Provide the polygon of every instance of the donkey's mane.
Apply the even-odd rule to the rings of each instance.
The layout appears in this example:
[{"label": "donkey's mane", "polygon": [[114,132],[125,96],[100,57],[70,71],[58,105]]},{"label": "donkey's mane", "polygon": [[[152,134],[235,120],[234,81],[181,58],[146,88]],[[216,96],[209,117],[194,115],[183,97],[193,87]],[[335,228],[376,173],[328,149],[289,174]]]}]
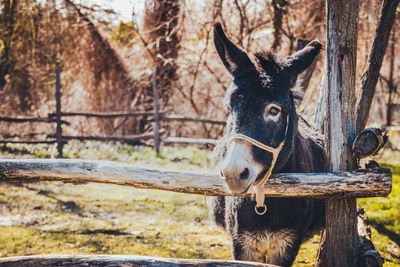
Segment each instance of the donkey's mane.
[{"label": "donkey's mane", "polygon": [[[276,77],[282,69],[287,63],[284,57],[279,54],[272,51],[267,50],[265,51],[260,51],[254,54],[256,61],[256,65],[264,71],[265,71],[268,76]],[[304,93],[304,88],[301,87],[301,79],[297,79],[296,83],[290,90],[294,101],[297,107],[303,99]]]},{"label": "donkey's mane", "polygon": [[254,55],[259,66],[265,71],[267,75],[276,77],[281,70],[284,64],[284,62],[280,55],[275,53],[271,51],[261,51],[254,54]]}]

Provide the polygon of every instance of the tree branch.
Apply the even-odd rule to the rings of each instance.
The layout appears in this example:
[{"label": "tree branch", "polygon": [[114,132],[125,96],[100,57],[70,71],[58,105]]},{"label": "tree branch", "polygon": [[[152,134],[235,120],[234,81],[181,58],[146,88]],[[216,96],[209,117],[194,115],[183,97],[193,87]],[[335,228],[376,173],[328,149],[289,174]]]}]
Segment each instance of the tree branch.
[{"label": "tree branch", "polygon": [[384,0],[382,4],[378,24],[374,41],[370,52],[366,69],[362,77],[361,94],[356,105],[357,109],[356,132],[361,131],[365,126],[367,122],[369,113],[371,106],[382,63],[388,43],[391,30],[395,19],[396,9],[400,1],[400,0]]}]

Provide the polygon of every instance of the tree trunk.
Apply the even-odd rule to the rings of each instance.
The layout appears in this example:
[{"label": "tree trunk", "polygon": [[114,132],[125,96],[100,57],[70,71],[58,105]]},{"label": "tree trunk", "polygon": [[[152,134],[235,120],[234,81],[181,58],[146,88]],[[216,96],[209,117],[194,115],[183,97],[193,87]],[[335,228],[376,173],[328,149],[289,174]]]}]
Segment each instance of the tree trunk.
[{"label": "tree trunk", "polygon": [[[180,16],[181,6],[180,0],[152,0],[150,4],[147,7],[144,19],[144,28],[147,33],[149,47],[152,52],[155,67],[157,74],[157,83],[159,90],[159,97],[162,102],[162,107],[168,104],[169,97],[171,93],[172,82],[177,79],[176,74],[178,67],[176,60],[178,55],[178,51],[180,47],[180,36],[178,26]],[[152,100],[152,91],[150,87],[149,94],[151,102]]]},{"label": "tree trunk", "polygon": [[[351,146],[355,131],[355,120],[354,116],[355,94],[356,57],[357,45],[358,15],[358,0],[326,0],[327,14],[327,83],[326,114],[324,126],[325,134],[325,151],[327,158],[328,169],[331,171],[348,170],[356,166],[352,155]],[[343,267],[355,265],[358,245],[357,220],[356,213],[357,207],[355,198],[333,198],[326,201],[326,240],[318,260],[318,265],[328,267],[339,266]]]},{"label": "tree trunk", "polygon": [[274,31],[273,36],[274,38],[271,47],[272,50],[276,50],[280,44],[280,38],[282,29],[282,25],[283,17],[286,12],[285,7],[288,3],[286,0],[272,0],[272,5],[274,13],[273,20],[273,27]]},{"label": "tree trunk", "polygon": [[0,41],[2,41],[3,48],[0,52],[0,90],[2,90],[6,83],[6,78],[5,80],[6,75],[10,73],[11,65],[11,61],[9,53],[10,53],[11,39],[14,30],[15,18],[15,11],[18,4],[17,0],[12,1],[8,0],[3,0],[2,2],[3,6],[2,11],[2,17],[0,21],[5,32]]},{"label": "tree trunk", "polygon": [[375,36],[369,56],[367,66],[362,78],[361,95],[358,100],[357,105],[357,132],[361,131],[365,126],[367,122],[369,113],[374,95],[377,82],[384,55],[387,47],[390,34],[395,18],[397,6],[399,5],[400,0],[383,0]]}]

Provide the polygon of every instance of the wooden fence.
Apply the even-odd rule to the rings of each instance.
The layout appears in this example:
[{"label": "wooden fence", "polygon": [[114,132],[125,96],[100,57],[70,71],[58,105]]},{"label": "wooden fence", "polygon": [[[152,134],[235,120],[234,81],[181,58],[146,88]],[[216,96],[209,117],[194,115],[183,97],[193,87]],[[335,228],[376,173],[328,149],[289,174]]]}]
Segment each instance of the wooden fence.
[{"label": "wooden fence", "polygon": [[[10,143],[45,144],[57,144],[58,156],[60,159],[63,154],[63,147],[68,141],[73,140],[86,141],[84,140],[105,141],[115,141],[131,143],[137,143],[144,144],[142,141],[153,139],[156,152],[159,153],[161,143],[168,144],[180,143],[185,144],[216,145],[217,139],[201,138],[173,137],[160,137],[161,121],[167,122],[171,121],[188,122],[205,123],[224,126],[227,122],[205,118],[198,118],[186,116],[174,115],[166,115],[165,112],[159,110],[158,99],[158,94],[155,69],[153,70],[152,81],[153,88],[154,110],[150,111],[114,112],[62,112],[61,97],[60,70],[56,69],[56,76],[55,90],[56,110],[54,113],[49,113],[47,117],[0,117],[0,121],[4,121],[10,123],[56,123],[56,130],[55,134],[50,134],[46,136],[46,140],[23,140],[1,139],[0,143]],[[150,116],[152,121],[154,121],[153,134],[145,133],[145,134],[126,136],[71,136],[63,135],[63,130],[62,125],[72,125],[66,120],[62,119],[66,117],[84,117],[88,118],[92,117],[102,119],[125,117],[139,117],[141,116]]]}]

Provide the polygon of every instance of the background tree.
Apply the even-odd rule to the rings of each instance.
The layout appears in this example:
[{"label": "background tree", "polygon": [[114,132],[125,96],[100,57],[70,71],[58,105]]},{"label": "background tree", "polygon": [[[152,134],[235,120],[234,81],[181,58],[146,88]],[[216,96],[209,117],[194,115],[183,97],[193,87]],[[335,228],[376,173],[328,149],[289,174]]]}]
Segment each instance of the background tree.
[{"label": "background tree", "polygon": [[[154,0],[147,2],[143,10],[133,12],[132,21],[115,23],[116,15],[112,10],[97,6],[85,6],[75,1],[39,1],[29,0],[3,1],[1,10],[0,45],[0,88],[0,110],[4,115],[23,114],[34,114],[44,116],[54,109],[54,73],[57,66],[62,68],[62,106],[64,111],[124,111],[152,109],[151,76],[152,68],[157,67],[161,109],[171,113],[218,119],[224,119],[225,115],[222,102],[230,78],[220,66],[211,41],[211,29],[214,22],[219,20],[233,40],[245,49],[254,52],[261,49],[275,48],[283,54],[290,54],[295,48],[297,39],[319,39],[325,46],[325,3],[319,0],[290,2],[271,0],[226,1],[220,0],[195,1],[191,0]],[[395,20],[393,34],[389,43],[391,53],[386,53],[376,88],[377,97],[373,100],[370,121],[384,121],[390,113],[392,123],[396,123],[400,98],[396,88],[398,83],[396,75],[399,65],[396,56],[400,49],[396,43],[399,24]],[[93,130],[100,134],[131,134],[150,131],[152,126],[150,118],[143,117],[137,119],[117,119],[106,121],[73,119],[73,127],[66,129],[66,133],[86,134]],[[360,9],[357,68],[357,88],[359,86],[361,74],[367,63],[369,49],[377,21],[380,3],[370,0],[360,2]],[[316,61],[316,67],[306,91],[300,109],[305,116],[313,116],[316,110],[322,75],[324,54]],[[203,125],[199,127],[186,123],[184,128],[173,124],[162,129],[173,135],[218,137],[224,129],[220,126]],[[7,127],[3,130],[22,133],[26,126]],[[51,132],[51,127],[41,125],[34,129],[38,132]],[[387,113],[387,107],[390,101],[391,112]],[[399,18],[399,10],[394,17]]]}]

